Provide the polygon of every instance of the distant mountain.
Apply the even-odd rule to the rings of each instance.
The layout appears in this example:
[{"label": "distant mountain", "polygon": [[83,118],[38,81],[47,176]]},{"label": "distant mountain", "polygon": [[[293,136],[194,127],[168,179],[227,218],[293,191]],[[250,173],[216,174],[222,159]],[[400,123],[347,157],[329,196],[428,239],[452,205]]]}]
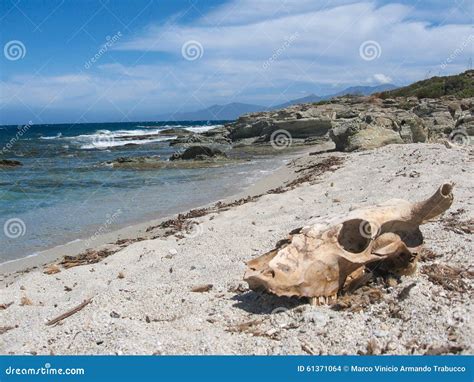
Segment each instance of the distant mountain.
[{"label": "distant mountain", "polygon": [[398,88],[392,84],[381,84],[383,85],[371,86],[358,86],[350,87],[336,93],[322,96],[318,96],[314,94],[309,95],[305,97],[292,100],[275,106],[269,109],[274,110],[285,108],[292,105],[304,103],[309,103],[318,102],[324,100],[328,100],[337,97],[345,95],[363,95],[365,96],[389,90]]},{"label": "distant mountain", "polygon": [[347,95],[362,95],[367,96],[372,94],[391,90],[397,88],[397,86],[390,84],[381,84],[383,85],[371,86],[356,86],[347,88],[341,91],[331,95],[322,97],[324,99],[328,99],[340,96]]},{"label": "distant mountain", "polygon": [[169,115],[161,115],[157,117],[157,120],[193,121],[220,120],[233,120],[244,114],[265,110],[268,109],[264,106],[242,103],[230,103],[223,105],[213,105],[205,109],[189,112],[182,112]]},{"label": "distant mountain", "polygon": [[270,108],[276,110],[278,109],[282,109],[292,105],[306,103],[320,102],[323,98],[314,94],[310,94],[310,95],[300,98],[292,100],[289,101],[275,106]]},{"label": "distant mountain", "polygon": [[381,98],[404,97],[431,98],[438,98],[442,96],[449,95],[455,96],[461,98],[470,97],[474,97],[474,70],[469,70],[456,75],[440,77],[436,76],[425,80],[419,81],[407,86],[395,90],[387,91],[378,94]]},{"label": "distant mountain", "polygon": [[282,109],[292,105],[304,103],[310,103],[317,102],[348,94],[355,95],[369,95],[397,88],[391,84],[385,84],[376,86],[360,86],[350,87],[333,94],[322,96],[318,96],[313,94],[286,102],[272,107],[267,107],[259,105],[240,103],[231,103],[223,105],[214,105],[205,109],[189,112],[183,112],[172,114],[165,114],[157,116],[157,120],[172,121],[196,121],[219,120],[233,120],[244,114],[262,111]]}]

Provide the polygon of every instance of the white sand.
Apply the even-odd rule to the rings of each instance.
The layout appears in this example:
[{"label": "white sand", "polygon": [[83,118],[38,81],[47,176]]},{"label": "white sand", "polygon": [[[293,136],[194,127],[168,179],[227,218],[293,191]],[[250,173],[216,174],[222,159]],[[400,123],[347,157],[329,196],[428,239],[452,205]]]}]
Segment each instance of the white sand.
[{"label": "white sand", "polygon": [[[464,278],[469,292],[461,293],[447,290],[433,283],[421,272],[402,278],[400,284],[383,290],[383,298],[358,312],[336,311],[328,307],[311,307],[304,301],[282,298],[248,291],[242,279],[246,261],[270,249],[292,229],[308,224],[314,217],[344,212],[356,206],[373,204],[395,197],[418,201],[430,195],[444,181],[455,181],[455,201],[449,212],[464,209],[457,218],[464,222],[473,217],[473,155],[466,147],[447,149],[444,145],[411,144],[387,146],[376,150],[351,154],[329,153],[301,158],[290,166],[294,169],[333,155],[345,157],[345,164],[335,172],[326,172],[313,184],[306,183],[284,193],[264,195],[256,201],[196,219],[199,223],[193,234],[179,240],[174,236],[138,242],[96,264],[75,267],[53,275],[46,275],[37,270],[22,275],[0,291],[0,304],[14,303],[0,312],[0,327],[19,326],[0,335],[0,353],[23,354],[264,354],[353,354],[367,351],[368,345],[374,353],[404,354],[413,352],[424,354],[429,348],[452,347],[466,353],[473,352],[472,303],[472,279]],[[447,212],[440,220],[422,226],[426,246],[441,257],[419,265],[440,263],[462,268],[472,268],[472,235],[445,230]],[[46,322],[91,297],[93,302],[56,326],[45,326]],[[209,292],[199,293],[189,292],[194,285],[214,284]],[[403,301],[397,298],[399,292],[412,283],[417,283]],[[20,306],[21,297],[27,297],[33,305]],[[282,179],[288,176],[288,168],[277,173]],[[394,306],[399,312],[393,315]]]}]

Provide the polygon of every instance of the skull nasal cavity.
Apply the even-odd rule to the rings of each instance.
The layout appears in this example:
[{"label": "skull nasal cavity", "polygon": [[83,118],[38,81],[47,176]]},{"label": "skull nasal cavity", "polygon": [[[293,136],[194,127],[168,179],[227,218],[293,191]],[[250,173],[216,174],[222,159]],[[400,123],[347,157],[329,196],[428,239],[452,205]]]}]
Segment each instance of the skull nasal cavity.
[{"label": "skull nasal cavity", "polygon": [[368,246],[370,242],[371,238],[371,233],[366,231],[370,228],[370,223],[364,220],[360,219],[347,220],[349,221],[344,222],[338,236],[338,243],[342,246],[344,250],[354,253],[359,253],[365,250]]}]

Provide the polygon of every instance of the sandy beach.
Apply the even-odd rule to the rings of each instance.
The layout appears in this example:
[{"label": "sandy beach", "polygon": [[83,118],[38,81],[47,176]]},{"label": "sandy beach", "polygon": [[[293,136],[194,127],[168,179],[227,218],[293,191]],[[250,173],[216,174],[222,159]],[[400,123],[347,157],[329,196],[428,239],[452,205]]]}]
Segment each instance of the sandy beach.
[{"label": "sandy beach", "polygon": [[[1,269],[3,280],[0,296],[0,354],[395,354],[473,353],[472,288],[472,223],[473,209],[472,150],[465,146],[448,147],[442,144],[403,144],[354,153],[317,152],[312,148],[242,194],[184,215],[165,224],[156,221],[145,224],[135,233],[115,233],[107,238],[116,241],[101,247],[80,265],[51,260],[53,268],[30,262],[21,270],[5,267]],[[271,249],[293,229],[309,224],[316,218],[347,212],[357,207],[372,205],[393,198],[415,201],[428,197],[444,182],[454,182],[454,203],[443,216],[421,227],[425,239],[424,250],[419,253],[418,269],[414,274],[390,281],[376,280],[348,295],[343,296],[332,306],[313,307],[304,299],[286,298],[250,291],[242,278],[247,261]],[[84,306],[75,313],[53,324],[48,322],[84,302]],[[55,257],[73,254],[56,248]],[[448,275],[445,280],[435,275]],[[96,255],[105,248],[105,255]]]}]

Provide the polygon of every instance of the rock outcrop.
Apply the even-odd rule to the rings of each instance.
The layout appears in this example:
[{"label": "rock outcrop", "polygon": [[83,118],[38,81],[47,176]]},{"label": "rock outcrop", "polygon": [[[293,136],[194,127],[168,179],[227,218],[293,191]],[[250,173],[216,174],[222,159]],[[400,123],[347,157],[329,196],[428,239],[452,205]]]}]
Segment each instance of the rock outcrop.
[{"label": "rock outcrop", "polygon": [[22,163],[20,161],[14,160],[0,159],[0,168],[6,168],[17,167],[22,166]]},{"label": "rock outcrop", "polygon": [[451,96],[434,99],[419,99],[415,97],[400,97],[395,99],[357,96],[346,96],[318,103],[294,105],[281,110],[249,114],[241,117],[235,122],[227,125],[229,132],[228,136],[234,145],[245,144],[261,144],[271,142],[272,133],[278,130],[284,130],[292,139],[293,144],[311,144],[316,139],[333,140],[337,150],[344,151],[364,150],[382,146],[387,144],[402,143],[432,142],[449,137],[454,133],[467,137],[474,134],[474,98],[457,99]]},{"label": "rock outcrop", "polygon": [[[179,134],[179,131],[171,131],[178,137],[169,145],[181,147],[198,146],[230,145],[234,148],[276,146],[294,146],[318,143],[322,141],[333,141],[337,150],[344,151],[365,150],[389,144],[428,142],[435,142],[441,139],[448,139],[457,143],[470,142],[470,136],[474,134],[474,71],[470,70],[455,76],[437,77],[417,82],[408,86],[370,96],[344,96],[320,102],[293,105],[279,110],[272,110],[247,114],[239,117],[236,121],[203,133]],[[281,133],[286,134],[283,141]],[[275,141],[277,135],[281,141]]]},{"label": "rock outcrop", "polygon": [[213,147],[203,146],[192,146],[181,152],[177,152],[172,155],[169,159],[170,161],[183,160],[206,160],[210,158],[219,157],[225,158],[226,154],[219,149]]}]

